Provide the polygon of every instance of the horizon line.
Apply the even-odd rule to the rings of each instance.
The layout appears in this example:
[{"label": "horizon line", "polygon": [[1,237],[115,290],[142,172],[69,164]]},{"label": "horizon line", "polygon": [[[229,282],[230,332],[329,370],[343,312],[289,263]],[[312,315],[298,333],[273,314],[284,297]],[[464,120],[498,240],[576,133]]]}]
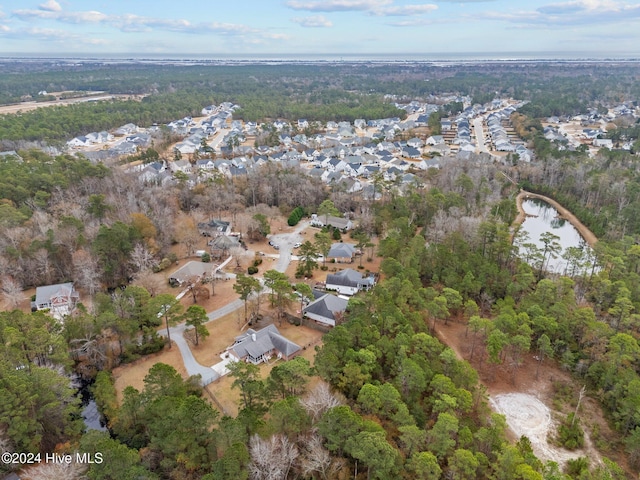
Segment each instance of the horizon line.
[{"label": "horizon line", "polygon": [[243,54],[235,53],[143,53],[135,52],[120,53],[116,52],[104,53],[88,53],[66,52],[62,53],[30,52],[0,52],[0,59],[93,60],[135,60],[139,61],[150,60],[191,61],[214,61],[218,60],[229,61],[246,61],[250,60],[269,61],[293,61],[326,60],[337,61],[346,60],[353,61],[359,59],[366,61],[378,60],[385,61],[457,61],[470,60],[477,61],[558,60],[578,61],[593,60],[631,61],[640,59],[640,52],[547,51],[497,51],[495,52],[405,52],[382,53],[378,52],[356,53],[247,53]]}]

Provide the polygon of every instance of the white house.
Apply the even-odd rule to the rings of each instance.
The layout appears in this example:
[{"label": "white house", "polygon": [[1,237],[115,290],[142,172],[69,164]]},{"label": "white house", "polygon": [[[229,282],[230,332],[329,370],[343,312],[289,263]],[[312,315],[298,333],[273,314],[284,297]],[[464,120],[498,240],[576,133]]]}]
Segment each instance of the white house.
[{"label": "white house", "polygon": [[74,288],[73,283],[67,283],[36,287],[36,299],[32,304],[32,309],[40,310],[49,309],[50,313],[57,319],[61,319],[66,315],[73,311],[79,299],[79,294]]},{"label": "white house", "polygon": [[373,274],[365,277],[358,271],[351,269],[346,269],[334,274],[327,275],[326,282],[326,286],[327,290],[333,290],[343,295],[354,295],[362,290],[367,290],[371,288],[375,285],[375,279]]}]

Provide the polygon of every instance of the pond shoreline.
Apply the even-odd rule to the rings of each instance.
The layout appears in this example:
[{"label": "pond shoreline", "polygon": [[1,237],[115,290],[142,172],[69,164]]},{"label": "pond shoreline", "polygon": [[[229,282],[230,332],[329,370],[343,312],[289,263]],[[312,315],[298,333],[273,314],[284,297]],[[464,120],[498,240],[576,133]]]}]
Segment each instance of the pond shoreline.
[{"label": "pond shoreline", "polygon": [[548,197],[538,194],[521,190],[516,198],[518,214],[514,222],[515,225],[521,225],[527,217],[527,215],[522,206],[523,201],[527,199],[538,199],[547,203],[556,209],[560,217],[568,221],[579,233],[590,247],[593,247],[598,240],[596,236],[572,213],[570,211],[554,200]]}]

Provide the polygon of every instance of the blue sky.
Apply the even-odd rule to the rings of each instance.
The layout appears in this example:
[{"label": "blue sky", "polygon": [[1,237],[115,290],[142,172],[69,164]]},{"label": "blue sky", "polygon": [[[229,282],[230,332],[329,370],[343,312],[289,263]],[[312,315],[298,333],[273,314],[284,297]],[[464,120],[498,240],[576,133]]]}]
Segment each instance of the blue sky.
[{"label": "blue sky", "polygon": [[488,56],[522,52],[540,53],[557,52],[605,56],[630,55],[640,57],[640,1],[604,0],[346,0],[62,0],[0,0],[0,56],[19,54],[40,55],[105,55],[114,54],[140,57],[156,55],[177,56],[212,56],[291,55],[303,57],[308,54],[347,55],[395,55],[401,57],[477,52]]}]

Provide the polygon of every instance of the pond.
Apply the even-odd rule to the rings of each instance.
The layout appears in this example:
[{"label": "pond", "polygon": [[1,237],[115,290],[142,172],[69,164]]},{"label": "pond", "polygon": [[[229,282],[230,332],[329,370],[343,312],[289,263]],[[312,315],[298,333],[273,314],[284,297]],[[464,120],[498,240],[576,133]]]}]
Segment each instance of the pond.
[{"label": "pond", "polygon": [[591,267],[590,255],[591,249],[575,227],[567,220],[560,217],[557,210],[551,205],[541,199],[525,199],[522,203],[522,207],[527,216],[522,224],[519,237],[515,242],[519,247],[519,256],[538,269],[540,265],[540,253],[545,250],[545,245],[541,238],[544,233],[551,233],[557,237],[556,241],[560,248],[558,252],[553,255],[547,256],[546,269],[551,272],[569,275],[576,275]]}]

